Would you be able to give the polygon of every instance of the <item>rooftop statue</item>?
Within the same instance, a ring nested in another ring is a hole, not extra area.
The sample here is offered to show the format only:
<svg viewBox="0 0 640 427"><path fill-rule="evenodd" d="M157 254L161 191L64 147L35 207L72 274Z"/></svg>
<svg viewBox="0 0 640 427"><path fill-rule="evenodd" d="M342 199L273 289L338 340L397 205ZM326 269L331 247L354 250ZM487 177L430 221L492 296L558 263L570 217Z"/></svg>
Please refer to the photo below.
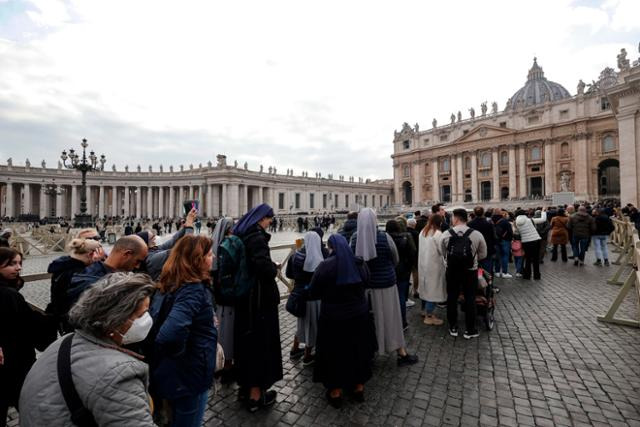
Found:
<svg viewBox="0 0 640 427"><path fill-rule="evenodd" d="M159 167L159 170L162 174L163 170L163 166L162 163Z"/></svg>
<svg viewBox="0 0 640 427"><path fill-rule="evenodd" d="M226 161L226 156L221 154L219 154L216 156L217 162L217 167L223 167L227 166Z"/></svg>
<svg viewBox="0 0 640 427"><path fill-rule="evenodd" d="M199 163L198 167L200 168L198 169L202 169L202 163Z"/></svg>
<svg viewBox="0 0 640 427"><path fill-rule="evenodd" d="M248 170L248 164L245 160L244 165L244 170Z"/></svg>
<svg viewBox="0 0 640 427"><path fill-rule="evenodd" d="M455 120L456 118L454 113L452 113L450 117L451 123L452 124L456 123L455 122Z"/></svg>
<svg viewBox="0 0 640 427"><path fill-rule="evenodd" d="M272 174L273 168L270 166L269 165L268 172L270 174Z"/></svg>
<svg viewBox="0 0 640 427"><path fill-rule="evenodd" d="M457 120L459 123L462 119L461 111L458 111L457 116Z"/></svg>
<svg viewBox="0 0 640 427"><path fill-rule="evenodd" d="M579 95L583 95L586 86L582 79L580 79L578 84L577 87L577 94Z"/></svg>
<svg viewBox="0 0 640 427"><path fill-rule="evenodd" d="M125 172L128 172L129 170L129 166L127 165L126 164L124 168Z"/></svg>
<svg viewBox="0 0 640 427"><path fill-rule="evenodd" d="M141 166L139 165L137 165L137 172L140 173L141 171Z"/></svg>
<svg viewBox="0 0 640 427"><path fill-rule="evenodd" d="M234 168L237 168L238 167L238 163L237 160L234 160Z"/></svg>
<svg viewBox="0 0 640 427"><path fill-rule="evenodd" d="M263 165L261 164L259 170L261 174L263 171Z"/></svg>
<svg viewBox="0 0 640 427"><path fill-rule="evenodd" d="M172 174L174 171L173 165L170 165L169 169Z"/></svg>
<svg viewBox="0 0 640 427"><path fill-rule="evenodd" d="M12 166L12 159L10 156L7 160L7 166Z"/></svg>
<svg viewBox="0 0 640 427"><path fill-rule="evenodd" d="M31 164L28 158L25 161L25 166L26 168L30 168Z"/></svg>
<svg viewBox="0 0 640 427"><path fill-rule="evenodd" d="M497 114L498 112L498 106L497 102L494 101L492 104L492 114Z"/></svg>
<svg viewBox="0 0 640 427"><path fill-rule="evenodd" d="M630 62L627 58L627 53L625 48L622 48L620 52L617 56L617 63L618 67L621 71L628 70L630 67Z"/></svg>
<svg viewBox="0 0 640 427"><path fill-rule="evenodd" d="M152 167L153 166L149 165L148 168L149 173L153 172L152 171Z"/></svg>
<svg viewBox="0 0 640 427"><path fill-rule="evenodd" d="M180 167L180 172L183 172L184 170L184 165L181 164Z"/></svg>
<svg viewBox="0 0 640 427"><path fill-rule="evenodd" d="M62 163L59 159L58 161L58 169L62 169L63 164Z"/></svg>
<svg viewBox="0 0 640 427"><path fill-rule="evenodd" d="M212 167L212 163L210 159L207 163L208 168L211 168Z"/></svg>
<svg viewBox="0 0 640 427"><path fill-rule="evenodd" d="M116 165L114 164L112 164L112 172L116 172Z"/></svg>
<svg viewBox="0 0 640 427"><path fill-rule="evenodd" d="M193 164L190 164L189 167L190 170L193 170L194 169Z"/></svg>
<svg viewBox="0 0 640 427"><path fill-rule="evenodd" d="M45 160L42 160L41 165L44 170L46 168L46 164Z"/></svg>
<svg viewBox="0 0 640 427"><path fill-rule="evenodd" d="M416 121L415 127L414 125L415 132L419 132L419 125Z"/></svg>
<svg viewBox="0 0 640 427"><path fill-rule="evenodd" d="M475 117L475 110L473 107L469 109L469 111L471 119L474 119Z"/></svg>
<svg viewBox="0 0 640 427"><path fill-rule="evenodd" d="M486 116L487 111L488 109L487 105L487 101L486 101L481 104L481 110L482 116Z"/></svg>
<svg viewBox="0 0 640 427"><path fill-rule="evenodd" d="M432 127L435 128L437 127L437 120L435 117L432 122Z"/></svg>
<svg viewBox="0 0 640 427"><path fill-rule="evenodd" d="M274 175L277 174L277 169L275 166L273 169L273 173Z"/></svg>

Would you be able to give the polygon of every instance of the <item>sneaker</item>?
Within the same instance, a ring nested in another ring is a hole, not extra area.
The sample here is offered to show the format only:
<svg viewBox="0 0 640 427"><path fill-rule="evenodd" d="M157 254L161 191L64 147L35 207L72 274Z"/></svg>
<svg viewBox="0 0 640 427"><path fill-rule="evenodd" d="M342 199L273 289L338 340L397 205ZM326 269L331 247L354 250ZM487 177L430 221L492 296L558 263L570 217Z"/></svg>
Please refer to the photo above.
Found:
<svg viewBox="0 0 640 427"><path fill-rule="evenodd" d="M466 339L470 339L479 337L479 332L476 330L472 330L474 331L465 331L463 335L464 338Z"/></svg>
<svg viewBox="0 0 640 427"><path fill-rule="evenodd" d="M423 323L426 325L439 326L443 324L444 322L443 320L439 318L434 315L428 315L424 318Z"/></svg>
<svg viewBox="0 0 640 427"><path fill-rule="evenodd" d="M277 392L273 390L263 391L259 399L258 400L248 399L247 402L247 409L251 412L255 412L261 408L267 407L274 404L276 400Z"/></svg>
<svg viewBox="0 0 640 427"><path fill-rule="evenodd" d="M458 335L458 327L456 326L452 326L454 327L449 327L449 334L454 337L457 337Z"/></svg>
<svg viewBox="0 0 640 427"><path fill-rule="evenodd" d="M415 302L413 300L409 299L407 299L406 303L406 307L409 308L414 306L415 304Z"/></svg>
<svg viewBox="0 0 640 427"><path fill-rule="evenodd" d="M315 355L311 354L313 355L306 356L304 357L302 362L303 364L303 366L308 366L312 365L315 361Z"/></svg>
<svg viewBox="0 0 640 427"><path fill-rule="evenodd" d="M437 303L436 306L440 308L446 309L447 307L447 302L440 302L442 303Z"/></svg>
<svg viewBox="0 0 640 427"><path fill-rule="evenodd" d="M592 264L595 266L601 266L603 265L600 259L598 259Z"/></svg>
<svg viewBox="0 0 640 427"><path fill-rule="evenodd" d="M604 262L604 266L610 266L609 260L607 259L605 259Z"/></svg>
<svg viewBox="0 0 640 427"><path fill-rule="evenodd" d="M498 272L496 274L495 272L495 277L499 278L504 276L501 275L503 274L499 272Z"/></svg>
<svg viewBox="0 0 640 427"><path fill-rule="evenodd" d="M579 259L575 258L574 259L574 266L578 266L579 264Z"/></svg>
<svg viewBox="0 0 640 427"><path fill-rule="evenodd" d="M522 274L520 273L516 273L515 276L517 278L522 278Z"/></svg>
<svg viewBox="0 0 640 427"><path fill-rule="evenodd" d="M290 357L292 360L296 360L302 357L305 351L303 348L297 348L299 349L291 350L290 353Z"/></svg>
<svg viewBox="0 0 640 427"><path fill-rule="evenodd" d="M400 367L412 365L418 362L419 360L418 356L414 355L407 354L404 356L398 357L397 360L397 366Z"/></svg>
<svg viewBox="0 0 640 427"><path fill-rule="evenodd" d="M507 273L503 273L502 275L502 279L503 278L509 279L514 277L511 274Z"/></svg>

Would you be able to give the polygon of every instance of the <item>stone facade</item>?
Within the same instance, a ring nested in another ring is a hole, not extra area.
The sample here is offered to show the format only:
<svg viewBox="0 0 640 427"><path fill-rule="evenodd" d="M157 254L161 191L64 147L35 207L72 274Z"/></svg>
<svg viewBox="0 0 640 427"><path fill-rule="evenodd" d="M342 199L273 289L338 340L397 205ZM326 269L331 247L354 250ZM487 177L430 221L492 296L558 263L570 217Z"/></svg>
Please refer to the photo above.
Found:
<svg viewBox="0 0 640 427"><path fill-rule="evenodd" d="M200 200L201 214L211 217L224 215L238 217L251 208L263 202L269 203L277 214L302 212L317 213L351 209L367 206L381 208L392 203L392 181L373 181L341 177L334 179L331 175L326 178L319 174L310 178L307 173L295 177L293 171L287 171L286 175L278 174L276 169L250 171L247 166L227 165L225 156L218 156L217 165L199 166L166 171L142 171L139 166L133 173L125 166L125 171L107 170L87 174L87 205L89 214L100 217L113 216L142 218L182 216L182 201L192 199ZM58 165L57 169L48 168L43 160L41 167L33 167L27 159L24 166L16 166L10 158L5 165L0 165L0 217L17 217L22 214L34 214L40 217L71 217L80 212L81 173Z"/></svg>
<svg viewBox="0 0 640 427"><path fill-rule="evenodd" d="M623 202L637 203L640 185L636 168L640 165L638 111L640 100L638 93L640 66L621 68L617 72L610 68L603 70L597 82L587 86L580 80L577 86L577 94L572 96L560 85L546 79L535 58L525 86L517 91L500 113L494 101L490 112L486 103L482 103L480 116L470 109L470 118L462 119L460 112L452 114L450 124L439 126L434 118L431 130L420 130L418 123L413 127L405 123L400 131L395 131L393 156L395 202L402 205L424 206L436 202L455 204L485 202L497 204L505 201L548 197L557 192L566 191L574 192L577 200L592 200L619 196Z"/></svg>

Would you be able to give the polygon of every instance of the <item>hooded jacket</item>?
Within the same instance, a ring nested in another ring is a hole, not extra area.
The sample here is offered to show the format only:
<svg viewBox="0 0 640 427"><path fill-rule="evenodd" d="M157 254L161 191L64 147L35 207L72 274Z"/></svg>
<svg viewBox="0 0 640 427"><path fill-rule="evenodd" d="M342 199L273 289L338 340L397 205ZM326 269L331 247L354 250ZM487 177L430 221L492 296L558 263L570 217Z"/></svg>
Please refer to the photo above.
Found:
<svg viewBox="0 0 640 427"><path fill-rule="evenodd" d="M67 256L61 256L50 263L47 270L48 273L52 274L50 291L51 297L51 301L47 307L46 312L59 316L63 316L67 314L71 305L68 298L67 293L71 285L72 276L76 273L82 272L87 267L83 261Z"/></svg>
<svg viewBox="0 0 640 427"><path fill-rule="evenodd" d="M571 216L568 227L572 232L573 237L577 239L588 239L591 237L592 233L596 231L595 221L592 216L585 212L578 212Z"/></svg>
<svg viewBox="0 0 640 427"><path fill-rule="evenodd" d="M67 293L69 304L72 305L76 302L82 293L100 279L106 275L115 272L103 262L96 262L86 267L83 271L74 274L71 279L71 283Z"/></svg>

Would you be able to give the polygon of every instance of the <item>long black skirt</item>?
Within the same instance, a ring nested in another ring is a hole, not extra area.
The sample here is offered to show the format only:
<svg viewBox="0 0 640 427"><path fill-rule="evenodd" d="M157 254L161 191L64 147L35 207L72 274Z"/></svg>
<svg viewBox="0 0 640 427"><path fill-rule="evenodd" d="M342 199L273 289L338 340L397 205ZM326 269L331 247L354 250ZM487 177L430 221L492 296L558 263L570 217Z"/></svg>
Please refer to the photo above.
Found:
<svg viewBox="0 0 640 427"><path fill-rule="evenodd" d="M371 314L367 313L350 319L337 321L327 319L321 315L318 326L314 376L314 382L321 382L328 389L340 388L349 391L353 390L356 385L365 383L372 377L372 367L374 355L377 350L377 344L374 323Z"/></svg>
<svg viewBox="0 0 640 427"><path fill-rule="evenodd" d="M249 304L237 304L235 310L234 347L234 362L238 375L238 383L242 388L258 387L264 390L268 389L276 382L283 378L282 355L280 340L278 309L277 305L266 308L249 310Z"/></svg>

